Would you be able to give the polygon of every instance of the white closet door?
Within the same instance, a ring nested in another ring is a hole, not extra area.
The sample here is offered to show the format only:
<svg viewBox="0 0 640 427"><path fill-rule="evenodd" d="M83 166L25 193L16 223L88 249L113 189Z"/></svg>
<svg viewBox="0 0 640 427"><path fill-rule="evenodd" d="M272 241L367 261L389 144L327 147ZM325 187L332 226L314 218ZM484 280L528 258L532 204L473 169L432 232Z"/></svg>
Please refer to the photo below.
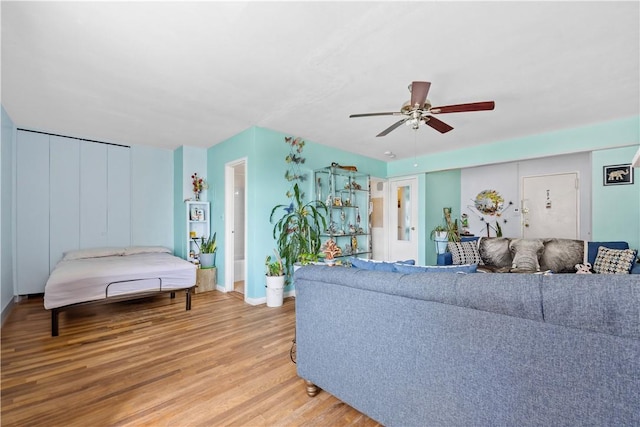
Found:
<svg viewBox="0 0 640 427"><path fill-rule="evenodd" d="M102 247L107 246L107 199L106 195L107 189L107 145L98 143L81 142L80 148L80 248Z"/></svg>
<svg viewBox="0 0 640 427"><path fill-rule="evenodd" d="M49 266L52 271L61 259L64 252L78 249L80 242L80 229L79 225L80 213L79 209L80 185L79 177L80 161L80 153L79 140L75 139L56 136L50 136L50 223Z"/></svg>
<svg viewBox="0 0 640 427"><path fill-rule="evenodd" d="M43 293L49 274L49 135L23 131L18 131L16 145L16 177L17 181L16 202L16 264L17 290L19 295Z"/></svg>
<svg viewBox="0 0 640 427"><path fill-rule="evenodd" d="M131 242L131 190L130 149L127 147L113 146L108 146L107 151L108 155L107 176L107 204L108 208L107 217L107 242L108 246L129 246Z"/></svg>

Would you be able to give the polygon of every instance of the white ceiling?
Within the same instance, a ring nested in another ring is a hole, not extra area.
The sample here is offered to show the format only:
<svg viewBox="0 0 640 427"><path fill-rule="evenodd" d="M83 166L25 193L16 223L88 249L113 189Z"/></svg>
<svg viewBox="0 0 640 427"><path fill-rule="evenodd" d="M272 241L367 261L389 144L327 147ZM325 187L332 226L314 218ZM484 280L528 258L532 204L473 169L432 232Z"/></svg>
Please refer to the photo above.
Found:
<svg viewBox="0 0 640 427"><path fill-rule="evenodd" d="M448 1L396 2L2 2L2 104L18 127L111 142L174 148L181 145L209 147L255 125L385 161L384 151L396 152L398 159L640 115L640 2L468 2ZM404 125L383 138L374 136L399 119L395 117L348 118L353 113L396 111L411 97L406 86L415 79L433 82L428 97L434 106L492 100L496 101L495 111L443 114L437 117L455 128L445 135L423 125L416 133Z"/></svg>

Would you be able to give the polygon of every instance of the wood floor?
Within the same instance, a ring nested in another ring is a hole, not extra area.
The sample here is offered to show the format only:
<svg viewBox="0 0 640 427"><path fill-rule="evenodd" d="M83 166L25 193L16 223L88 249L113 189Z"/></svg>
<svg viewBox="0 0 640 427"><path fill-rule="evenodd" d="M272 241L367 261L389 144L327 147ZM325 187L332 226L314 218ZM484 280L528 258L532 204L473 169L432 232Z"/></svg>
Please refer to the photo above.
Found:
<svg viewBox="0 0 640 427"><path fill-rule="evenodd" d="M78 307L60 314L60 337L50 337L50 312L44 309L41 296L18 303L2 328L1 351L1 426L291 426L375 426L379 424L325 392L311 398L306 395L304 381L297 376L295 366L288 357L295 329L295 300L288 297L282 307L250 306L232 295L214 291L193 295L192 311L185 311L183 293L172 300L166 295L128 302Z"/></svg>

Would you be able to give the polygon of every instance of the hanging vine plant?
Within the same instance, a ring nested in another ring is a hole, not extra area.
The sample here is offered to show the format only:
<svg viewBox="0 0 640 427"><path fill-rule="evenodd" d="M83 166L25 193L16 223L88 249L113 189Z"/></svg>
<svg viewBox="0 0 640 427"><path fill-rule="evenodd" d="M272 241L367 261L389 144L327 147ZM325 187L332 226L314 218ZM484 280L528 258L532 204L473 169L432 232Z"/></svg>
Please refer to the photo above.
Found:
<svg viewBox="0 0 640 427"><path fill-rule="evenodd" d="M294 264L303 258L319 253L321 244L320 235L322 230L326 229L326 221L327 209L325 204L314 200L305 203L305 194L298 184L306 180L306 174L300 169L305 160L302 154L305 142L299 138L285 137L285 141L290 147L290 153L284 158L288 168L285 174L285 179L293 184L286 193L289 203L276 205L272 210L270 216L270 222L274 224L273 237L276 241L276 246L285 266L287 281L290 281ZM277 215L282 210L284 211L278 219Z"/></svg>

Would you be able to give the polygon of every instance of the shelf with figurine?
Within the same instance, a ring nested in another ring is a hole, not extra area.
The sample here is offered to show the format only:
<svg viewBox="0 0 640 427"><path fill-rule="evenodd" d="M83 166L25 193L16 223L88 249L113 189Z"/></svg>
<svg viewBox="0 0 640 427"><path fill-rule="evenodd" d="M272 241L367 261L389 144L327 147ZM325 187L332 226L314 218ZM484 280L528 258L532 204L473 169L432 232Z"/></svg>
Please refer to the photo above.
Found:
<svg viewBox="0 0 640 427"><path fill-rule="evenodd" d="M326 239L350 237L345 245L345 239L339 239L342 252L342 257L351 256L369 257L371 252L370 219L370 178L368 174L359 173L355 166L344 167L335 164L314 171L315 193L315 199L327 205L327 229L323 231L322 237Z"/></svg>

